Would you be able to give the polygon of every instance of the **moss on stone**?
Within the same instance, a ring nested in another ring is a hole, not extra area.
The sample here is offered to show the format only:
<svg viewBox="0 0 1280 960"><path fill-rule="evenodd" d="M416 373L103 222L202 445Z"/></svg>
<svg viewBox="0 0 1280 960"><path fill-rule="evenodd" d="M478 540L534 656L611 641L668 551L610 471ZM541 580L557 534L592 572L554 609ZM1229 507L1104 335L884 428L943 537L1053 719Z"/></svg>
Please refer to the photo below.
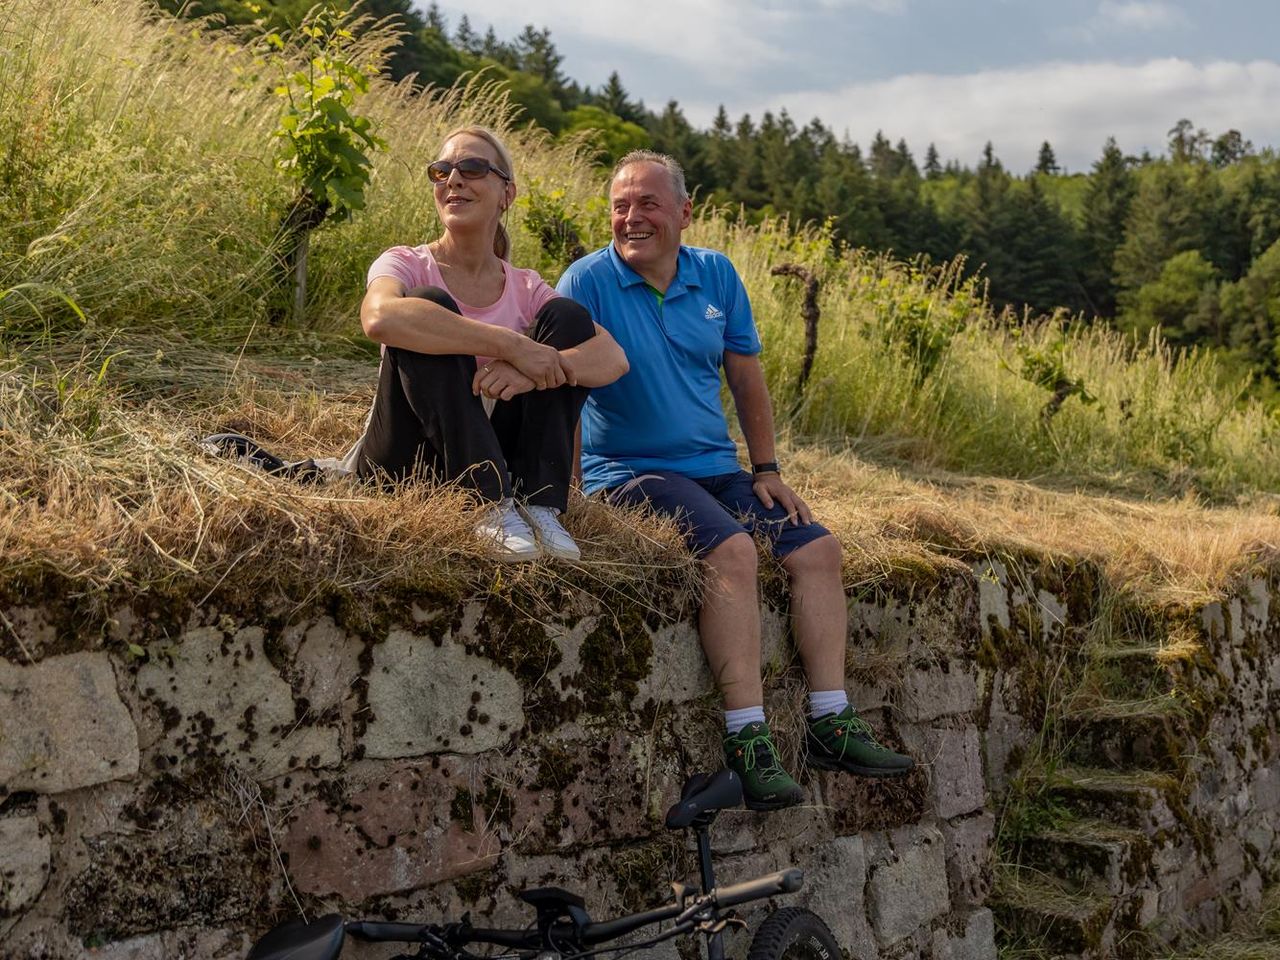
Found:
<svg viewBox="0 0 1280 960"><path fill-rule="evenodd" d="M196 925L213 927L265 912L273 867L268 846L254 843L253 824L229 815L208 799L178 807L166 806L157 822L148 821L148 830L128 835L106 835L88 840L92 858L86 869L69 879L66 891L66 916L70 932L86 941L107 942L150 931Z"/></svg>
<svg viewBox="0 0 1280 960"><path fill-rule="evenodd" d="M478 833L495 825L510 825L515 810L511 796L503 785L492 779L487 779L482 790L476 793L465 787L456 786L449 808L451 822L456 823L469 833Z"/></svg>
<svg viewBox="0 0 1280 960"><path fill-rule="evenodd" d="M635 611L625 611L609 617L602 617L595 628L583 641L580 653L581 668L573 682L587 712L599 714L628 709L637 694L639 682L649 675L653 653L652 640L641 618Z"/></svg>
<svg viewBox="0 0 1280 960"><path fill-rule="evenodd" d="M582 770L582 764L575 752L558 743L546 743L539 747L536 773L528 788L534 790L560 790L577 781L578 777Z"/></svg>
<svg viewBox="0 0 1280 960"><path fill-rule="evenodd" d="M617 883L623 909L629 911L640 911L666 899L669 895L670 883L678 873L683 874L683 849L677 836L665 834L639 844L618 849L604 863L605 868Z"/></svg>
<svg viewBox="0 0 1280 960"><path fill-rule="evenodd" d="M454 888L463 903L473 906L479 905L482 899L493 899L501 885L502 878L496 867L489 868L472 873L457 879L453 883Z"/></svg>

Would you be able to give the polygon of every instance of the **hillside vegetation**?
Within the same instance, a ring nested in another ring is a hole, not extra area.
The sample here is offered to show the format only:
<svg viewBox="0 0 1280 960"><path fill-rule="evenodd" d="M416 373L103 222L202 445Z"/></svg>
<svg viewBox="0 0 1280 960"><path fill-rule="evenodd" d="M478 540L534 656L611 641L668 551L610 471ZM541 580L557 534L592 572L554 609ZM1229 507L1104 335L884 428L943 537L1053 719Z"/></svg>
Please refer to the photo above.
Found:
<svg viewBox="0 0 1280 960"><path fill-rule="evenodd" d="M515 263L537 265L552 281L565 264L570 231L588 247L607 241L602 175L579 142L515 125L505 93L483 75L451 90L424 93L377 79L356 105L387 145L375 153L366 206L347 223L320 227L312 237L310 295L305 315L286 322L280 278L281 224L295 188L273 162L280 104L270 66L244 36L171 19L138 0L69 0L54 19L35 0L12 0L0 14L0 498L0 581L23 594L49 578L88 597L164 590L198 602L216 591L304 600L325 591L453 590L491 580L456 491L420 489L385 495L349 484L304 489L202 457L193 440L217 428L242 428L290 456L337 453L355 436L372 392L376 353L360 336L355 316L366 266L387 245L429 239L438 230L425 168L444 130L467 121L506 129L523 193L510 221ZM1280 438L1275 420L1228 379L1210 356L1051 319L1014 324L992 314L981 283L955 264L936 269L842 249L827 232L769 219L755 226L704 207L688 239L726 250L744 275L766 346L765 361L796 482L833 521L847 547L850 583L872 584L905 569L953 564L956 556L1009 549L1094 555L1123 582L1183 597L1214 591L1239 569L1269 558L1280 531L1267 493L1280 487ZM562 575L583 587L642 595L655 583L684 584L693 570L667 527L580 502L569 520L590 547L585 562ZM771 271L790 262L820 278L818 348L803 392L802 284ZM376 64L395 44L392 32L373 28L349 43L352 60ZM540 567L502 575L531 583L563 582Z"/></svg>
<svg viewBox="0 0 1280 960"><path fill-rule="evenodd" d="M1097 156L1087 172L1065 170L1050 143L1042 142L1034 167L1021 173L1005 166L998 153L1010 143L987 144L978 156L944 158L932 143L917 155L892 129L839 134L820 117L793 116L786 108L731 119L723 104L705 130L694 127L675 98L649 107L630 96L616 70L595 89L567 76L550 30L530 23L510 39L476 29L466 12L450 21L435 2L415 6L410 0L358 0L361 11L394 18L405 32L384 68L387 75L447 87L468 73L484 70L511 98L522 116L559 138L589 136L601 162L609 164L631 147L648 146L682 157L692 190L752 224L785 215L793 222L830 223L833 238L847 245L946 262L962 256L988 279L991 301L1001 310L1076 313L1142 336L1158 325L1177 346L1204 346L1259 376L1254 391L1270 400L1277 369L1275 332L1280 320L1280 159L1272 148L1258 149L1235 128L1214 134L1178 117L1188 108L1171 96L1156 119L1169 125L1165 154L1128 155L1116 141L1055 144L1074 157ZM310 0L194 0L158 0L165 9L191 17L208 15L240 25L255 18L281 26L302 19Z"/></svg>

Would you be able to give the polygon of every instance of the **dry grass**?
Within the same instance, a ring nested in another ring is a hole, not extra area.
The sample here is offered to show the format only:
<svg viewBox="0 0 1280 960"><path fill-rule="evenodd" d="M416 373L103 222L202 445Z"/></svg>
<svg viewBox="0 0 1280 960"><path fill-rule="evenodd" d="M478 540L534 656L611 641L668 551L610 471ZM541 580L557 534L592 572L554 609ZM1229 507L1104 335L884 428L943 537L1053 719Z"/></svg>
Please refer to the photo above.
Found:
<svg viewBox="0 0 1280 960"><path fill-rule="evenodd" d="M320 486L299 485L205 456L196 449L198 437L222 429L242 429L289 457L339 453L357 435L371 397L374 367L366 362L346 391L322 394L303 379L309 360L286 357L268 361L204 351L204 373L191 374L172 345L163 361L115 342L115 358L101 378L102 352L94 352L73 363L45 356L11 359L0 371L0 496L0 587L13 602L44 602L50 589L104 605L148 595L199 603L216 594L218 601L302 608L334 595L366 600L401 597L464 596L478 589L552 600L565 586L621 601L649 603L659 593L667 604L696 582L696 569L670 525L580 502L569 522L590 557L585 563L496 566L470 531L476 519L466 493L448 486L407 485L389 494L345 479ZM176 398L146 386L152 380L180 385ZM178 359L167 375L155 368Z"/></svg>
<svg viewBox="0 0 1280 960"><path fill-rule="evenodd" d="M1215 507L1189 500L1140 500L1057 489L1050 483L884 469L830 448L796 447L787 451L788 473L801 490L844 541L855 579L892 562L894 543L952 558L1007 554L1060 558L1086 558L1098 563L1115 589L1147 598L1158 604L1191 607L1216 598L1237 576L1257 568L1270 568L1280 557L1280 520L1274 502L1259 498L1253 506Z"/></svg>
<svg viewBox="0 0 1280 960"><path fill-rule="evenodd" d="M0 370L0 549L0 587L15 601L50 582L78 597L115 601L150 593L193 601L273 598L276 605L304 607L324 597L459 596L490 590L520 591L553 605L562 587L668 609L688 601L697 571L671 525L577 499L567 522L584 547L583 562L497 567L470 533L474 519L467 497L456 489L419 484L386 494L347 480L315 487L279 480L198 453L196 438L224 428L248 433L287 458L340 454L358 433L372 395L375 365L365 348L342 341L288 340L261 354L177 340L119 336L99 346L91 341L11 356ZM1116 587L1166 604L1193 605L1219 594L1239 572L1274 563L1280 522L1269 507L1210 508L1190 501L1142 502L1060 491L1036 483L908 473L869 464L833 448L783 444L788 476L845 546L847 583L852 590L902 580L928 584L983 557L1015 553L1042 561L1086 557L1098 562Z"/></svg>

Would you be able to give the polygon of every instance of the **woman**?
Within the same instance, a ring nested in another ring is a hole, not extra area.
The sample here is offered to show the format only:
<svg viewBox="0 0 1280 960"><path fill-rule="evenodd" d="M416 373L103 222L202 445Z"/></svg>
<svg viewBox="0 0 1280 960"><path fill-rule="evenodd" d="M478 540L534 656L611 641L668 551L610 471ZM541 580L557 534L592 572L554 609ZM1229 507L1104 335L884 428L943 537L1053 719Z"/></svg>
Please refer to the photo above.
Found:
<svg viewBox="0 0 1280 960"><path fill-rule="evenodd" d="M408 478L421 472L469 487L492 505L476 528L503 559L527 559L543 552L576 560L580 550L558 520L567 506L577 420L588 388L611 383L627 371L627 360L616 343L576 302L559 296L535 271L515 269L506 260L510 246L502 220L517 194L510 155L497 136L485 127L467 126L451 132L428 170L443 231L437 239L416 247L397 246L386 251L371 265L360 315L365 334L384 346L378 389L366 431L354 452L353 464L360 477Z"/></svg>

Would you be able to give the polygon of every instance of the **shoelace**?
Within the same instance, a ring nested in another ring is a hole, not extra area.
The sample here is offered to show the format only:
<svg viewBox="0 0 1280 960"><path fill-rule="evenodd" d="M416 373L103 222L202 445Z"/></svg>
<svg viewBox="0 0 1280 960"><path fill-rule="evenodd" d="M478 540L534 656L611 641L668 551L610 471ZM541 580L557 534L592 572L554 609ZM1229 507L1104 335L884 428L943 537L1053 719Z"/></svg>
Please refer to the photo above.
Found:
<svg viewBox="0 0 1280 960"><path fill-rule="evenodd" d="M779 763L769 734L759 734L752 737L744 744L739 747L745 757L745 769L750 772L759 765L761 774L766 781L785 774ZM762 753L764 757L763 763L760 759Z"/></svg>
<svg viewBox="0 0 1280 960"><path fill-rule="evenodd" d="M525 508L531 520L541 532L546 532L556 535L568 535L559 519L559 513L553 507L539 506L529 506Z"/></svg>
<svg viewBox="0 0 1280 960"><path fill-rule="evenodd" d="M842 759L851 739L860 739L872 746L881 749L885 749L875 737L871 725L855 714L851 714L848 720L837 720L833 721L835 735L840 740L840 751L839 755Z"/></svg>
<svg viewBox="0 0 1280 960"><path fill-rule="evenodd" d="M532 537L533 531L526 520L513 508L509 508L501 518L500 526L505 535L515 535Z"/></svg>

